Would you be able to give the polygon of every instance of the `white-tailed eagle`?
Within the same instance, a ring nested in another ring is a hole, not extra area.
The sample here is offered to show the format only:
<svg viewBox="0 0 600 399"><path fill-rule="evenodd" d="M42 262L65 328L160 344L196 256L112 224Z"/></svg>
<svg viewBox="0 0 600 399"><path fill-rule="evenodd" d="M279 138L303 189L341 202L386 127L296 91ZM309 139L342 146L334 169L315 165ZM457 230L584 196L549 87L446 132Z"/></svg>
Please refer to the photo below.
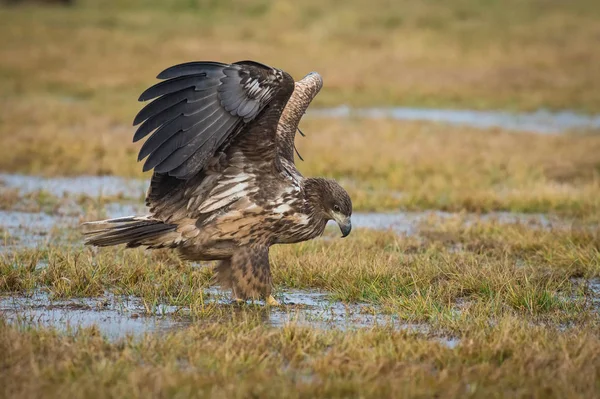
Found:
<svg viewBox="0 0 600 399"><path fill-rule="evenodd" d="M346 191L335 180L303 177L294 164L294 140L300 119L322 86L320 74L312 73L296 83L287 72L252 61L242 61L231 64L212 62L191 62L170 67L157 76L164 80L148 89L140 96L139 101L153 100L137 114L133 125L140 125L134 135L135 142L149 135L140 150L138 160L145 159L143 171L154 170L146 200L150 214L87 223L92 228L85 232L87 244L97 246L125 244L129 247L176 248L184 259L195 261L219 260L215 273L221 286L231 288L235 299L265 299L270 304L277 304L271 295L271 275L269 263L269 247L275 244L300 242L321 236L329 219L337 222L344 237L351 232L352 202Z"/></svg>

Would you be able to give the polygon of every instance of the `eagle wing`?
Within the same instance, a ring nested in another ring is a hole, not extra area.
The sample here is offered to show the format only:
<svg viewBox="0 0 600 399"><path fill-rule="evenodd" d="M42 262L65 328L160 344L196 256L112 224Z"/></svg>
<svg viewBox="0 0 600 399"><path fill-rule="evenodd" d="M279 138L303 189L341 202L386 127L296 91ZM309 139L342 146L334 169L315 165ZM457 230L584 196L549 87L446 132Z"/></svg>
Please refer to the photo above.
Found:
<svg viewBox="0 0 600 399"><path fill-rule="evenodd" d="M277 159L277 142L276 129L278 120L261 121L261 112L279 96L278 106L283 108L293 90L293 80L289 75L277 69L251 61L242 61L232 64L226 64L214 62L193 62L173 66L160 73L157 77L165 80L147 89L140 97L141 101L155 99L139 112L134 121L134 125L141 124L133 137L135 142L153 132L140 149L138 160L146 159L144 171L154 169L146 200L153 216L164 221L178 220L184 218L196 218L228 204L240 196L247 194L247 187L259 187L260 183L256 181L256 171L265 169L265 164ZM226 158L225 151L243 147L248 154L243 160ZM256 121L254 129L248 126Z"/></svg>
<svg viewBox="0 0 600 399"><path fill-rule="evenodd" d="M155 99L139 112L134 121L134 125L140 124L134 136L134 143L153 132L140 149L138 160L146 159L143 170L147 171L153 169L155 173L164 174L181 179L189 179L202 170L213 155L225 146L270 103L291 78L279 70L251 61L243 61L233 64L226 64L214 62L191 62L170 67L159 74L157 78L166 80L151 87L142 93L139 100L143 101Z"/></svg>
<svg viewBox="0 0 600 399"><path fill-rule="evenodd" d="M311 72L302 79L296 82L294 92L288 101L279 121L277 132L277 142L278 152L281 157L294 165L295 137L301 119L312 101L322 88L323 84L322 76L315 72Z"/></svg>

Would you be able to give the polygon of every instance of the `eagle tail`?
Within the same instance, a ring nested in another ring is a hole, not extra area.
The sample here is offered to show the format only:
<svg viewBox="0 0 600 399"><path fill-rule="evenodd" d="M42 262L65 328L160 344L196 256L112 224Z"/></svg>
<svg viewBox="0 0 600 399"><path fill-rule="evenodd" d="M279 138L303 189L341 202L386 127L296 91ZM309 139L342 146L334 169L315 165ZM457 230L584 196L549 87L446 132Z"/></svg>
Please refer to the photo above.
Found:
<svg viewBox="0 0 600 399"><path fill-rule="evenodd" d="M156 248L171 247L180 239L180 235L176 230L177 226L172 224L168 224L148 216L131 216L119 218L97 221L82 224L87 230L83 232L85 239L85 245L89 245L103 247L124 244L129 248L141 246L145 246L149 248Z"/></svg>

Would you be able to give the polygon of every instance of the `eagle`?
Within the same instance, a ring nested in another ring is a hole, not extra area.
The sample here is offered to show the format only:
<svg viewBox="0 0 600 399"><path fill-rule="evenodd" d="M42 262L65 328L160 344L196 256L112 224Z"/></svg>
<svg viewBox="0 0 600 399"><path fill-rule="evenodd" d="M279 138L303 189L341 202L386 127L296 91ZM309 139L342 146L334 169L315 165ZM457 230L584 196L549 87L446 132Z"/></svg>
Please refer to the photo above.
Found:
<svg viewBox="0 0 600 399"><path fill-rule="evenodd" d="M139 101L153 100L143 107L134 119L134 126L139 125L132 140L136 142L148 136L139 152L138 161L145 160L142 171L153 171L145 202L150 214L85 223L85 245L103 247L124 244L128 247L174 248L185 261L218 261L215 267L215 278L222 288L231 289L233 299L240 301L264 299L267 305L279 305L272 295L272 280L268 252L272 245L296 243L316 238L322 234L328 221L333 220L338 224L344 238L351 232L352 203L349 195L335 180L323 178L306 178L297 169L294 160L296 132L301 118L323 84L321 76L313 71L297 82L285 71L253 61L241 61L230 64L204 61L179 64L166 69L156 77L163 80L141 93Z"/></svg>

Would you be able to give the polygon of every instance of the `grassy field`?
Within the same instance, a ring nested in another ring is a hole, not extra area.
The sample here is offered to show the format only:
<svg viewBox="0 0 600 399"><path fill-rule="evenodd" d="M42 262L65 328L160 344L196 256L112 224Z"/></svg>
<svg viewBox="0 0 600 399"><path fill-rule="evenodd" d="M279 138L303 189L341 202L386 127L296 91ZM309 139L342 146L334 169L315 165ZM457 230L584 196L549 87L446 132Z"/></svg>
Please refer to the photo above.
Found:
<svg viewBox="0 0 600 399"><path fill-rule="evenodd" d="M318 328L293 321L278 329L268 323L273 308L215 303L208 289L213 278L210 267L182 262L173 252L82 248L77 222L105 217L110 203L141 203L143 199L124 196L61 196L42 190L27 193L0 185L0 211L74 218L66 227L51 227L42 232L45 244L27 248L30 237L0 226L0 300L46 294L51 301L104 300L110 297L136 298L144 305L140 317L184 319L186 326L167 333L151 332L140 338L108 339L99 328L52 329L25 317L16 322L0 310L0 398L80 397L91 398L125 397L298 398L329 397L453 397L600 398L600 135L593 131L551 135L385 120L306 118L300 126L308 137L297 139L302 174L336 177L350 193L356 212L442 210L455 214L422 220L413 236L358 228L344 241L329 229L322 239L291 246L274 247L271 256L275 293L280 299L293 290L324 292L332 303L391 318L397 322L350 329ZM140 145L131 143L133 115L142 107L135 100L165 66L185 61L256 59L285 69L297 78L314 69L322 74L326 83L314 106L369 106L388 105L508 110L569 109L584 113L600 113L600 51L600 3L592 0L556 1L549 0L357 1L133 0L78 1L71 7L27 5L0 8L0 172L53 176L111 175L147 179L135 159ZM481 214L494 211L552 214L553 225L499 221ZM176 306L176 315L158 316L160 306ZM302 311L302 305L285 304L282 312Z"/></svg>
<svg viewBox="0 0 600 399"><path fill-rule="evenodd" d="M0 8L0 35L8 39L0 50L0 171L47 175L107 174L142 177L135 157L139 146L131 143L131 120L140 107L136 99L143 89L155 82L154 76L167 65L194 59L235 60L253 58L284 68L299 78L312 69L321 72L326 84L314 106L345 104L362 105L408 105L526 110L544 107L592 112L600 111L600 74L596 73L600 7L595 1L579 0L567 3L540 0L507 2L464 0L451 2L380 1L379 6L361 2L311 1L296 5L284 2L143 1L129 2L112 0L103 2L79 1L72 7L17 6ZM300 164L303 173L341 177L353 196L358 210L407 209L430 209L482 211L499 210L557 213L576 217L599 212L600 138L591 131L564 137L543 137L421 123L330 119L304 121L302 127L310 136L297 143L307 162Z"/></svg>
<svg viewBox="0 0 600 399"><path fill-rule="evenodd" d="M600 11L597 1L508 0L400 1L378 0L374 2L325 0L303 2L255 0L171 0L165 1L79 0L74 7L13 7L0 10L0 37L5 38L0 53L0 91L5 102L20 100L43 107L47 100L57 106L64 102L79 104L112 120L129 121L137 107L134 100L162 68L187 60L208 59L227 61L255 59L281 67L298 78L315 69L325 77L325 87L315 104L392 105L479 108L536 109L540 107L600 112L600 78L597 72L600 56L597 51Z"/></svg>
<svg viewBox="0 0 600 399"><path fill-rule="evenodd" d="M18 251L3 255L0 262L0 292L9 296L46 290L52 298L101 297L108 292L142 298L150 313L159 304L180 306L181 316L193 319L192 326L160 336L150 334L141 339L108 342L93 328L63 334L46 328L0 322L1 382L6 397L49 397L60 395L79 397L176 397L188 395L202 397L315 397L373 397L405 395L413 396L476 397L592 397L597 394L600 371L600 344L597 293L587 284L600 276L600 247L597 232L559 228L546 230L520 224L501 225L496 222L481 220L468 224L459 216L448 221L432 220L423 223L418 236L399 236L391 233L362 230L345 240L319 240L298 245L276 247L271 259L278 294L290 289L325 289L333 299L349 303L361 301L397 317L404 323L422 323L430 332L400 331L384 326L345 331L309 328L292 323L279 330L263 324L268 308L211 304L200 288L208 286L212 271L180 262L172 253L114 249L81 251L69 245ZM447 347L435 337L454 337L459 345Z"/></svg>
<svg viewBox="0 0 600 399"><path fill-rule="evenodd" d="M600 214L600 135L591 133L551 136L448 126L429 123L414 123L390 121L325 119L321 120L308 119L301 124L307 138L297 137L297 146L306 162L298 161L298 167L305 176L327 176L339 179L351 195L356 210L433 209L482 212L501 210L520 212L549 212L574 217ZM45 113L46 117L38 121L27 120L31 127L23 135L8 135L4 139L6 145L0 148L0 171L47 175L100 175L105 174L149 178L141 173L141 164L136 162L139 145L131 143L133 129L124 127L114 128L107 124L96 125L97 121L92 116L88 119L78 117L77 129L63 130L51 120L51 112ZM98 131L95 136L83 136L80 131Z"/></svg>

